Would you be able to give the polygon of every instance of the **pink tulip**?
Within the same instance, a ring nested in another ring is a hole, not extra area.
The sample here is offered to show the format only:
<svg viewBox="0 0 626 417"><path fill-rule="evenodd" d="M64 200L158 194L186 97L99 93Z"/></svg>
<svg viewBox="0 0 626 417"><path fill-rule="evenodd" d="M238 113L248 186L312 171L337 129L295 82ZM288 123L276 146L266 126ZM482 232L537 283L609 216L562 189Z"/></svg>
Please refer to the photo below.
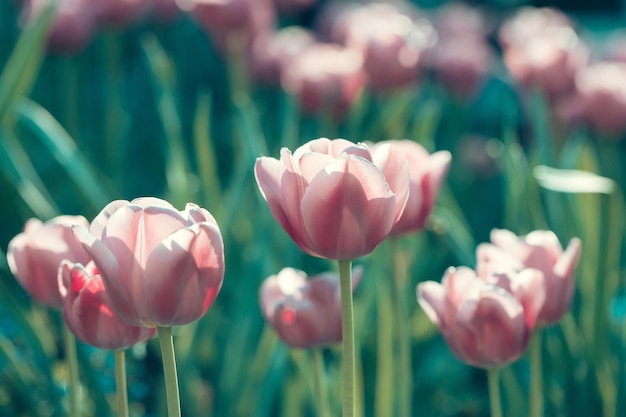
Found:
<svg viewBox="0 0 626 417"><path fill-rule="evenodd" d="M524 352L536 322L539 301L544 297L540 283L541 275L530 269L522 271L515 277L503 273L487 282L477 276L473 270L465 267L449 269L445 274L441 283L431 281L418 284L417 290L418 302L432 321L438 326L449 347L460 360L474 366L487 369L504 365L517 360Z"/></svg>
<svg viewBox="0 0 626 417"><path fill-rule="evenodd" d="M543 276L542 283L545 294L545 301L542 305L538 318L540 324L550 324L558 322L568 310L574 293L575 285L574 271L577 265L581 252L581 241L577 238L571 239L565 252L554 232L540 230L532 232L526 236L520 237L507 230L493 230L491 234L491 244L481 244L477 249L477 272L479 276L485 277L501 271L519 271L525 268L531 268L540 272Z"/></svg>
<svg viewBox="0 0 626 417"><path fill-rule="evenodd" d="M89 262L90 257L73 235L71 227L76 224L88 227L88 222L83 216L58 216L44 223L37 219L31 219L26 222L23 232L14 237L8 244L7 259L10 269L22 287L38 302L49 307L61 307L62 299L57 278L60 265L63 260L85 264Z"/></svg>
<svg viewBox="0 0 626 417"><path fill-rule="evenodd" d="M265 280L260 290L260 301L264 317L268 324L274 328L280 337L287 345L297 348L307 348L323 345L328 345L340 342L342 338L341 303L339 277L337 273L329 272L306 278L306 273L292 268L285 268L276 275L272 275ZM354 268L352 277L353 289L357 286L362 276L363 268Z"/></svg>
<svg viewBox="0 0 626 417"><path fill-rule="evenodd" d="M347 260L363 256L373 251L376 246L384 240L403 212L406 202L409 177L407 167L401 168L402 172L390 183L372 161L371 153L366 145L356 144L343 139L330 140L326 138L313 140L297 149L293 154L286 148L282 148L280 160L268 157L258 157L255 166L255 176L262 195L266 200L274 217L302 250L314 256L338 260Z"/></svg>
<svg viewBox="0 0 626 417"><path fill-rule="evenodd" d="M153 337L156 333L156 328L149 328L132 326L123 321L112 312L105 288L98 270L92 262L85 266L64 261L59 272L59 288L64 297L63 304L63 317L69 328L80 340L95 347L114 350L125 349L135 344L143 342Z"/></svg>
<svg viewBox="0 0 626 417"><path fill-rule="evenodd" d="M437 152L431 155L420 145L410 140L391 140L377 143L373 148L373 160L391 184L397 176L404 176L404 165L408 162L410 178L408 190L408 199L402 215L392 229L390 235L394 236L421 230L432 210L437 195L448 170L452 155L446 151Z"/></svg>
<svg viewBox="0 0 626 417"><path fill-rule="evenodd" d="M295 55L283 69L281 76L281 83L284 89L298 98L302 109L307 113L314 114L329 110L336 117L344 116L347 111L357 100L365 85L365 74L363 70L363 54L358 50L328 43L315 43L308 47L299 54Z"/></svg>
<svg viewBox="0 0 626 417"><path fill-rule="evenodd" d="M92 256L96 267L100 272L114 312L129 324L146 327L182 325L193 321L204 315L215 299L222 285L224 274L224 259L222 238L216 221L208 211L188 202L184 211L179 211L166 201L155 198L139 198L130 202L121 200L110 202L94 220L89 230L83 227L75 229L75 233Z"/></svg>

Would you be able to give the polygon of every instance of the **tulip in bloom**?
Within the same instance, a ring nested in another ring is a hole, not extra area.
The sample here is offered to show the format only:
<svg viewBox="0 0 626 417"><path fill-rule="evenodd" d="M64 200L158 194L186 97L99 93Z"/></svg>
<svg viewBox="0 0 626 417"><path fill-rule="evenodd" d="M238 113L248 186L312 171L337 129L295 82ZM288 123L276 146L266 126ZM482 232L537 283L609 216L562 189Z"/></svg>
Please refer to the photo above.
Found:
<svg viewBox="0 0 626 417"><path fill-rule="evenodd" d="M338 260L349 260L368 254L384 240L402 214L408 195L409 174L406 162L399 169L394 179L390 183L372 161L372 156L367 145L353 143L343 139L320 138L309 142L292 152L284 147L281 151L281 158L259 157L255 165L255 174L258 185L274 217L302 250L314 256Z"/></svg>
<svg viewBox="0 0 626 417"><path fill-rule="evenodd" d="M14 237L8 244L7 259L10 269L22 287L38 302L49 307L62 307L62 298L58 284L58 273L60 265L63 260L85 264L89 263L90 257L73 235L71 227L75 225L88 226L88 222L83 216L58 216L44 223L37 219L31 219L26 222L23 232Z"/></svg>
<svg viewBox="0 0 626 417"><path fill-rule="evenodd" d="M545 297L540 284L541 275L530 268L519 273L511 272L494 276L487 280L480 279L473 270L465 267L449 268L440 284L432 281L420 283L417 288L417 295L419 303L429 317L439 328L449 347L458 358L464 362L477 367L488 369L501 366L517 360L524 352L536 323L538 310Z"/></svg>
<svg viewBox="0 0 626 417"><path fill-rule="evenodd" d="M166 327L189 323L203 316L215 299L222 285L224 273L224 258L222 237L216 221L208 211L190 202L183 211L178 211L168 202L155 198L138 198L130 202L121 200L110 202L94 220L89 230L84 227L75 228L75 233L91 256L102 277L105 288L110 298L110 306L113 312L131 325L149 327Z"/></svg>
<svg viewBox="0 0 626 417"><path fill-rule="evenodd" d="M432 210L437 195L450 166L451 154L447 151L441 151L430 155L422 146L411 140L388 140L373 145L373 161L379 168L390 182L398 175L404 176L404 166L408 163L410 178L407 203L401 216L389 234L394 236L421 230Z"/></svg>
<svg viewBox="0 0 626 417"><path fill-rule="evenodd" d="M285 268L276 275L272 275L265 280L260 290L260 301L264 318L276 331L281 339L288 345L295 348L307 348L328 345L340 342L342 337L340 282L337 273L329 272L306 278L306 273L292 268ZM362 276L363 269L359 267L354 269L352 276L353 289L357 286Z"/></svg>
<svg viewBox="0 0 626 417"><path fill-rule="evenodd" d="M542 284L546 296L539 312L538 320L540 324L550 324L558 322L568 310L574 293L575 285L574 271L577 265L581 252L581 241L577 238L571 239L565 252L554 232L541 230L534 231L520 238L510 231L496 229L491 232L491 244L481 244L477 249L477 272L479 276L486 277L493 273L509 270L519 271L525 268L531 268L541 272L543 277Z"/></svg>
<svg viewBox="0 0 626 417"><path fill-rule="evenodd" d="M63 317L69 328L80 340L95 347L114 350L123 350L135 344L143 342L153 337L156 333L156 328L149 328L133 326L123 321L113 313L110 307L108 297L98 270L92 262L85 266L64 261L59 272L59 282L60 290L64 298L63 303Z"/></svg>

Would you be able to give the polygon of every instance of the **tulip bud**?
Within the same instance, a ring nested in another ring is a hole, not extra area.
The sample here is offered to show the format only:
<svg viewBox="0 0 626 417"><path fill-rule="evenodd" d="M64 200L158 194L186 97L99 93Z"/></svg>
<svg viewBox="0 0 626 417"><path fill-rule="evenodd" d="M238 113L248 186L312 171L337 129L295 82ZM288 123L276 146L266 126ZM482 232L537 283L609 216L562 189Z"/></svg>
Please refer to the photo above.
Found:
<svg viewBox="0 0 626 417"><path fill-rule="evenodd" d="M62 297L59 290L58 281L58 273L61 262L65 260L78 263L87 264L91 258L75 238L71 230L72 225L88 226L87 220L81 216L58 216L44 223L37 219L31 219L26 222L23 232L14 237L8 244L7 259L10 269L22 287L38 302L49 307L60 307L62 303Z"/></svg>
<svg viewBox="0 0 626 417"><path fill-rule="evenodd" d="M255 166L255 176L261 192L267 202L274 217L302 250L314 256L338 260L348 260L369 254L380 243L384 240L393 226L398 220L406 204L409 177L407 168L404 175L399 175L392 189L382 172L374 165L370 151L366 145L358 145L343 139L330 140L325 137L311 141L295 150L293 154L287 148L282 148L280 160L268 157L258 157Z"/></svg>
<svg viewBox="0 0 626 417"><path fill-rule="evenodd" d="M340 285L338 273L330 272L321 274L307 278L305 272L289 268L285 268L276 275L272 275L264 281L260 291L260 301L264 317L268 324L274 328L283 342L294 348L308 348L333 344L341 341L342 337ZM352 280L353 290L358 284L362 276L363 269L359 267L353 269Z"/></svg>
<svg viewBox="0 0 626 417"><path fill-rule="evenodd" d="M373 161L381 170L389 182L392 190L398 194L395 189L395 180L398 175L405 175L403 165L408 166L409 176L408 200L399 219L391 230L390 235L395 236L420 230L424 227L434 205L437 195L449 168L452 155L447 151L440 151L431 155L420 145L413 141L407 140L388 140L373 145Z"/></svg>
<svg viewBox="0 0 626 417"><path fill-rule="evenodd" d="M449 347L460 360L474 366L487 369L502 366L517 360L525 351L536 321L536 308L529 297L532 289L542 290L536 283L540 276L532 271L525 273L524 284L517 288L521 300L513 293L510 284L507 289L497 285L497 281L487 282L476 276L475 272L468 268L449 268L440 284L432 281L420 283L417 288L417 295L419 303L429 317L439 328ZM543 297L543 293L535 291L534 296ZM504 282L510 282L507 277Z"/></svg>
<svg viewBox="0 0 626 417"><path fill-rule="evenodd" d="M477 249L477 274L484 278L494 273L505 271L520 271L526 268L531 268L538 271L542 274L542 290L546 295L545 300L538 314L538 320L540 324L545 325L558 322L569 309L574 292L575 286L574 271L577 265L581 252L581 241L577 238L571 239L565 252L556 236L552 231L534 231L525 236L519 237L507 230L496 230L491 233L491 244L480 244Z"/></svg>
<svg viewBox="0 0 626 417"><path fill-rule="evenodd" d="M94 220L89 230L84 227L75 227L74 232L93 259L95 265L101 275L110 300L111 309L125 321L135 326L154 327L164 327L189 323L203 316L215 299L222 285L224 274L224 258L222 237L216 221L209 212L189 202L184 211L179 211L166 201L155 198L139 198L132 201L115 201L106 206Z"/></svg>
<svg viewBox="0 0 626 417"><path fill-rule="evenodd" d="M69 328L80 340L95 347L106 349L117 350L125 349L135 344L146 341L156 335L156 328L150 328L132 326L123 321L113 313L100 275L94 264L90 263L85 266L63 261L59 274L59 285L63 298L63 317Z"/></svg>

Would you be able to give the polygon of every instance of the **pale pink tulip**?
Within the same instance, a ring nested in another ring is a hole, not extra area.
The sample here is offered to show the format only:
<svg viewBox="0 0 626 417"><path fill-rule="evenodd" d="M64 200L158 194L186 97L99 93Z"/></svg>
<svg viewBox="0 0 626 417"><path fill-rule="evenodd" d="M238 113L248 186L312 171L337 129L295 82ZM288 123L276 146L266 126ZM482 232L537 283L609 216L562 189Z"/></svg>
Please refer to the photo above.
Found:
<svg viewBox="0 0 626 417"><path fill-rule="evenodd" d="M373 147L373 160L391 184L394 184L398 176L404 176L404 164L408 163L410 178L407 203L401 216L389 234L394 236L417 231L423 228L431 212L438 193L448 171L452 155L447 151L441 151L430 154L419 144L410 140L390 140L377 143ZM398 187L400 192L403 187Z"/></svg>
<svg viewBox="0 0 626 417"><path fill-rule="evenodd" d="M363 70L363 56L359 50L328 43L315 43L293 57L283 69L281 76L281 84L284 89L298 98L302 109L307 113L312 114L329 111L336 117L343 116L356 101L365 86L365 74Z"/></svg>
<svg viewBox="0 0 626 417"><path fill-rule="evenodd" d="M299 348L306 348L329 345L340 342L342 337L340 284L338 273L329 272L309 277L305 272L291 268L284 268L277 275L273 275L266 279L260 288L260 302L265 320L276 331L283 342L292 347ZM362 276L363 269L359 267L353 269L352 280L353 290L358 284Z"/></svg>
<svg viewBox="0 0 626 417"><path fill-rule="evenodd" d="M92 262L85 266L64 261L59 272L59 287L64 298L63 303L63 317L69 328L76 337L82 341L95 347L114 350L125 349L131 346L148 340L156 334L156 328L149 328L133 326L123 321L112 312L107 294L99 272Z"/></svg>
<svg viewBox="0 0 626 417"><path fill-rule="evenodd" d="M26 222L23 232L14 237L8 244L7 259L11 271L24 289L38 302L49 307L62 307L62 298L58 284L58 273L60 265L63 260L85 264L89 262L90 257L73 235L71 227L76 224L88 227L88 222L83 216L58 216L44 223L37 219L31 219Z"/></svg>
<svg viewBox="0 0 626 417"><path fill-rule="evenodd" d="M484 277L503 271L519 271L525 268L533 268L543 275L542 284L546 296L538 317L539 323L544 325L558 322L569 309L575 288L575 282L574 271L577 265L581 252L581 241L577 238L571 239L565 252L554 232L541 230L534 231L525 236L519 237L509 230L497 229L491 232L491 244L485 242L477 247L477 272L479 276Z"/></svg>
<svg viewBox="0 0 626 417"><path fill-rule="evenodd" d="M538 309L536 298L544 296L538 282L542 276L531 269L519 273L519 277L510 277L504 274L487 282L478 277L473 270L465 267L449 269L445 274L441 283L431 281L420 283L417 288L417 295L419 303L429 317L439 328L449 347L458 358L464 362L480 368L489 368L498 367L515 361L523 354L535 325Z"/></svg>
<svg viewBox="0 0 626 417"><path fill-rule="evenodd" d="M314 256L338 260L348 260L369 254L380 243L384 240L403 212L406 201L409 178L408 167L402 168L404 175L398 174L392 185L373 163L370 151L366 145L353 143L343 139L330 140L326 138L320 138L309 142L292 152L283 147L280 160L269 157L258 157L255 166L255 174L258 186L274 217L302 250Z"/></svg>
<svg viewBox="0 0 626 417"><path fill-rule="evenodd" d="M120 200L109 203L93 221L89 230L83 227L74 230L93 260L102 277L111 302L111 309L124 320L133 325L147 327L181 325L191 322L203 316L215 299L222 285L224 274L224 258L222 237L216 221L208 211L188 202L185 210L179 211L166 201L155 198L139 198L130 202Z"/></svg>

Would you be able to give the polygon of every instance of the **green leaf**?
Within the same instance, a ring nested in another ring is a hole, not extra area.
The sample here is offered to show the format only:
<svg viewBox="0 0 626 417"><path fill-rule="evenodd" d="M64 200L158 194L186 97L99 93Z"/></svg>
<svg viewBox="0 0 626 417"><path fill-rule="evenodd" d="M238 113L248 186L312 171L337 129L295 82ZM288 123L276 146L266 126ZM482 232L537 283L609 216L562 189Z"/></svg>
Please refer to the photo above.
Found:
<svg viewBox="0 0 626 417"><path fill-rule="evenodd" d="M22 124L39 138L43 144L59 163L75 183L80 191L95 210L98 211L107 204L110 200L103 186L96 177L87 160L81 153L76 144L68 133L48 111L33 101L26 99L17 100L14 110L18 117L18 122Z"/></svg>
<svg viewBox="0 0 626 417"><path fill-rule="evenodd" d="M588 193L611 194L614 192L616 185L614 181L608 178L597 175L593 173L581 170L571 169L557 169L542 165L538 165L533 170L533 175L542 187L549 190L565 193Z"/></svg>
<svg viewBox="0 0 626 417"><path fill-rule="evenodd" d="M30 23L19 38L14 50L0 76L0 121L5 119L8 111L17 97L27 94L35 79L44 56L47 31L54 16L56 1L45 2L36 20Z"/></svg>

